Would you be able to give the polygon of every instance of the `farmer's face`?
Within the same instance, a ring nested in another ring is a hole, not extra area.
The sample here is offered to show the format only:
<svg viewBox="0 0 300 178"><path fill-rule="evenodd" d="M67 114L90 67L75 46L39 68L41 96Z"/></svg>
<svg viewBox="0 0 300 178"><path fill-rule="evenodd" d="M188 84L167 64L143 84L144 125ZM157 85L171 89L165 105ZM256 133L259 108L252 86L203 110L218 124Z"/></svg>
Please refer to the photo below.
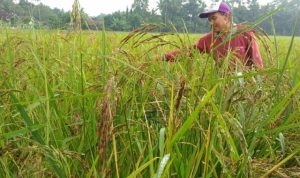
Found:
<svg viewBox="0 0 300 178"><path fill-rule="evenodd" d="M214 13L213 13L209 15L208 19L211 25L213 31L216 32L223 32L227 30L229 22L229 18L228 14L222 14L218 12Z"/></svg>

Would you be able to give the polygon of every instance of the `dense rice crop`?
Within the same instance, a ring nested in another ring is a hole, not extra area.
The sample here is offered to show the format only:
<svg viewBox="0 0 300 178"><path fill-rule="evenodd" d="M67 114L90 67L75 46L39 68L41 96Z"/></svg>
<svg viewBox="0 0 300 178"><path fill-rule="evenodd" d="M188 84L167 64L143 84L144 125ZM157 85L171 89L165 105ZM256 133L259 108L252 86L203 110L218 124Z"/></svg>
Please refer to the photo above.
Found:
<svg viewBox="0 0 300 178"><path fill-rule="evenodd" d="M202 55L196 52L192 58L184 56L180 57L177 62L170 63L157 60L158 55L178 46L182 48L192 43L199 35L172 35L160 37L169 43L163 46L161 41L154 39L154 43L142 40L152 38L154 34L140 35L127 41L121 46L121 41L128 34L108 32L79 32L20 30L1 29L0 46L0 120L0 177L189 177L255 177L271 175L277 177L291 176L300 177L300 146L299 142L300 112L300 39L292 37L271 37L269 42L272 58L262 49L266 65L265 69L245 71L239 76L227 69L226 65L216 66L210 55Z"/></svg>

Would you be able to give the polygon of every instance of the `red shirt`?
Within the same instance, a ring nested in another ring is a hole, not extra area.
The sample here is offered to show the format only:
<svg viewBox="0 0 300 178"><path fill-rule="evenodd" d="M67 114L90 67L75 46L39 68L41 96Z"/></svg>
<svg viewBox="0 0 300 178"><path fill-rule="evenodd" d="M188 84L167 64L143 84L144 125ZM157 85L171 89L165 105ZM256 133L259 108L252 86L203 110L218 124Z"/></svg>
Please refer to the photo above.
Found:
<svg viewBox="0 0 300 178"><path fill-rule="evenodd" d="M257 43L254 36L254 32L248 31L238 35L230 40L224 44L220 45L227 38L223 36L212 35L214 34L211 32L201 37L193 47L198 49L200 53L211 53L213 50L214 59L219 60L225 57L229 52L233 52L236 60L240 60L243 64L249 66L253 64L258 68L263 68L264 65L261 56ZM167 53L165 57L167 61L174 61L176 56L181 52L178 50L174 50Z"/></svg>

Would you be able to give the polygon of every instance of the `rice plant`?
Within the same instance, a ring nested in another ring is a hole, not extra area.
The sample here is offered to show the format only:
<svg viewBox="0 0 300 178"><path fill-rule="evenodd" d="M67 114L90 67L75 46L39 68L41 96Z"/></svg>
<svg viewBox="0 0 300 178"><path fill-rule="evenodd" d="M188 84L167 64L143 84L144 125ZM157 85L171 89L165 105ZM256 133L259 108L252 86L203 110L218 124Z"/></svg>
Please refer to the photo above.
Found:
<svg viewBox="0 0 300 178"><path fill-rule="evenodd" d="M176 177L298 177L300 170L300 148L299 141L300 114L299 45L300 39L293 34L289 37L262 38L261 45L268 44L262 51L266 66L263 70L249 70L237 75L228 69L228 60L217 66L211 56L202 54L189 48L198 35L180 34L172 27L174 33L153 33L153 29L158 29L162 26L153 24L142 27L128 34L109 32L104 29L100 32L78 32L1 29L0 51L1 61L0 116L1 120L0 135L0 177L9 177ZM193 55L180 55L176 62L168 62L160 60L159 55L173 48L190 51ZM271 17L271 13L248 28L254 28L261 20ZM295 22L294 32L299 28Z"/></svg>

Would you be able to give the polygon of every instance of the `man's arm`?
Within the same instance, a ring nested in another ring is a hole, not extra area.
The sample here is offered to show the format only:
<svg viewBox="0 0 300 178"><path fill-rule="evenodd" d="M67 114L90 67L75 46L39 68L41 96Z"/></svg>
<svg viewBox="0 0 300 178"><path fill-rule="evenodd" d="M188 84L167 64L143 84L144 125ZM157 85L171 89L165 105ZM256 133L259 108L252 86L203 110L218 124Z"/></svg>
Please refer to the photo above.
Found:
<svg viewBox="0 0 300 178"><path fill-rule="evenodd" d="M177 50L173 50L168 52L163 56L164 60L165 60L169 62L174 62L176 59L176 55L177 57L180 52L180 51L178 48Z"/></svg>
<svg viewBox="0 0 300 178"><path fill-rule="evenodd" d="M193 46L189 48L185 51L184 50L185 55L189 56L190 58L192 55L191 50L194 49L198 49L200 53L204 53L207 52L206 45L207 47L207 42L208 44L211 37L210 34L208 34L197 40L197 41ZM164 60L171 62L173 62L175 61L177 56L183 52L178 49L177 50L173 50L168 52L164 55Z"/></svg>

